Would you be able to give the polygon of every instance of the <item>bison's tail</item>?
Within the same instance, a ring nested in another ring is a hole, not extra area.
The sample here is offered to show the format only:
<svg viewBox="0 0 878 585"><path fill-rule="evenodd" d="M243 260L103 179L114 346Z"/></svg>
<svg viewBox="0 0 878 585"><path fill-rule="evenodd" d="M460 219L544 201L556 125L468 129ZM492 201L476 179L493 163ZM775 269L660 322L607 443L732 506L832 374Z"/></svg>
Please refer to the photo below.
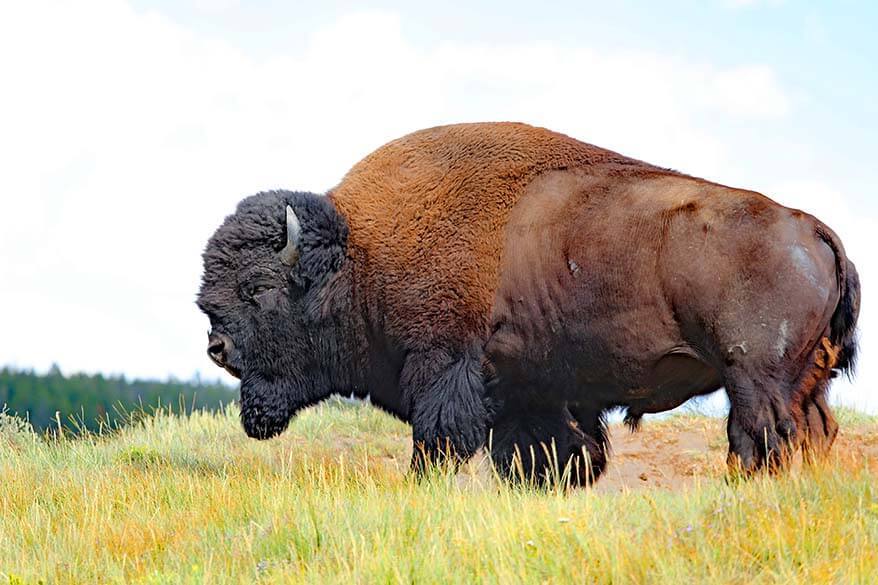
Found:
<svg viewBox="0 0 878 585"><path fill-rule="evenodd" d="M853 263L847 257L843 247L837 235L825 225L818 223L817 234L834 252L836 259L836 269L837 281L840 288L840 297L830 322L830 340L839 352L836 367L850 377L855 369L858 350L858 343L856 327L860 306L860 283L858 273Z"/></svg>

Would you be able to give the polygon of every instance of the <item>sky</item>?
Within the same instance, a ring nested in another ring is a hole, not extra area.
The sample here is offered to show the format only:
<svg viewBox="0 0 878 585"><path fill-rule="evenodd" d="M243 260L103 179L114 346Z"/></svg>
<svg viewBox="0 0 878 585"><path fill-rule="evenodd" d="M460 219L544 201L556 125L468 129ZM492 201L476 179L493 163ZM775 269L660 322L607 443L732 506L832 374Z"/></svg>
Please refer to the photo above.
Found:
<svg viewBox="0 0 878 585"><path fill-rule="evenodd" d="M656 2L508 2L376 3L207 0L143 1L102 0L93 2L6 2L0 9L0 363L45 371L54 362L65 372L124 373L128 377L232 379L211 364L205 354L207 320L194 305L205 241L241 198L272 187L325 192L359 159L389 140L423 127L466 121L514 120L544 126L634 157L730 185L759 191L782 203L814 213L839 233L862 278L861 365L856 380L836 384L833 400L878 413L878 312L878 263L873 252L878 244L878 40L878 3L747 0Z"/></svg>

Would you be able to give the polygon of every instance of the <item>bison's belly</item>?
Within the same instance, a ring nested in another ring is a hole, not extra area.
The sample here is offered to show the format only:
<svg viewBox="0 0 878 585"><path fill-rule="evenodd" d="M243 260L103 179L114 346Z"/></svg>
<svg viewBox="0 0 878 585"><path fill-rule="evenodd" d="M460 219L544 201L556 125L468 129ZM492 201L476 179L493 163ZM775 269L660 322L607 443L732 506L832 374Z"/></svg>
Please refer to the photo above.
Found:
<svg viewBox="0 0 878 585"><path fill-rule="evenodd" d="M695 356L687 353L671 352L656 362L649 371L643 385L629 390L620 396L619 405L628 407L630 414L638 417L643 414L663 412L678 407L691 398L712 392L720 388L722 384L719 372L714 368Z"/></svg>
<svg viewBox="0 0 878 585"><path fill-rule="evenodd" d="M494 371L495 385L504 397L534 403L550 398L603 407L626 406L639 414L660 412L674 408L692 397L714 391L721 386L720 374L684 344L675 342L664 329L649 326L656 323L656 315L649 315L646 307L627 315L602 319L548 318L543 314L526 317L521 313L498 324L486 347L486 356Z"/></svg>

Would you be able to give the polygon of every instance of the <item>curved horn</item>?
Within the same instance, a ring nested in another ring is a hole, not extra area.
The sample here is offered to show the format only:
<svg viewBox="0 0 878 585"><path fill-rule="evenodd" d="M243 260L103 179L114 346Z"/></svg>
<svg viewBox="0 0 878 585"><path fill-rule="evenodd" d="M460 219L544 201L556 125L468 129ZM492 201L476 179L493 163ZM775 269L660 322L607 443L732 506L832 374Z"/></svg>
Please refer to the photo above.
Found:
<svg viewBox="0 0 878 585"><path fill-rule="evenodd" d="M298 248L301 230L300 223L296 215L291 206L286 205L286 223L287 241L285 247L279 252L282 263L289 265L294 265L298 259L299 255Z"/></svg>

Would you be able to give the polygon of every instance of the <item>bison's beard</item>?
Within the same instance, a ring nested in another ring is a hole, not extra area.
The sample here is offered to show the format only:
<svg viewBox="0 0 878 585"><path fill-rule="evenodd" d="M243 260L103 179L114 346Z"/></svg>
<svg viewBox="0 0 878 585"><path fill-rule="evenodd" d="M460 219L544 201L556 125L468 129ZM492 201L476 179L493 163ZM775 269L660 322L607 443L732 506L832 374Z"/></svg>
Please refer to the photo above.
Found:
<svg viewBox="0 0 878 585"><path fill-rule="evenodd" d="M249 437L263 440L272 438L285 430L296 411L293 388L291 384L281 379L267 380L261 374L245 372L241 382L240 392L241 420L243 428Z"/></svg>

